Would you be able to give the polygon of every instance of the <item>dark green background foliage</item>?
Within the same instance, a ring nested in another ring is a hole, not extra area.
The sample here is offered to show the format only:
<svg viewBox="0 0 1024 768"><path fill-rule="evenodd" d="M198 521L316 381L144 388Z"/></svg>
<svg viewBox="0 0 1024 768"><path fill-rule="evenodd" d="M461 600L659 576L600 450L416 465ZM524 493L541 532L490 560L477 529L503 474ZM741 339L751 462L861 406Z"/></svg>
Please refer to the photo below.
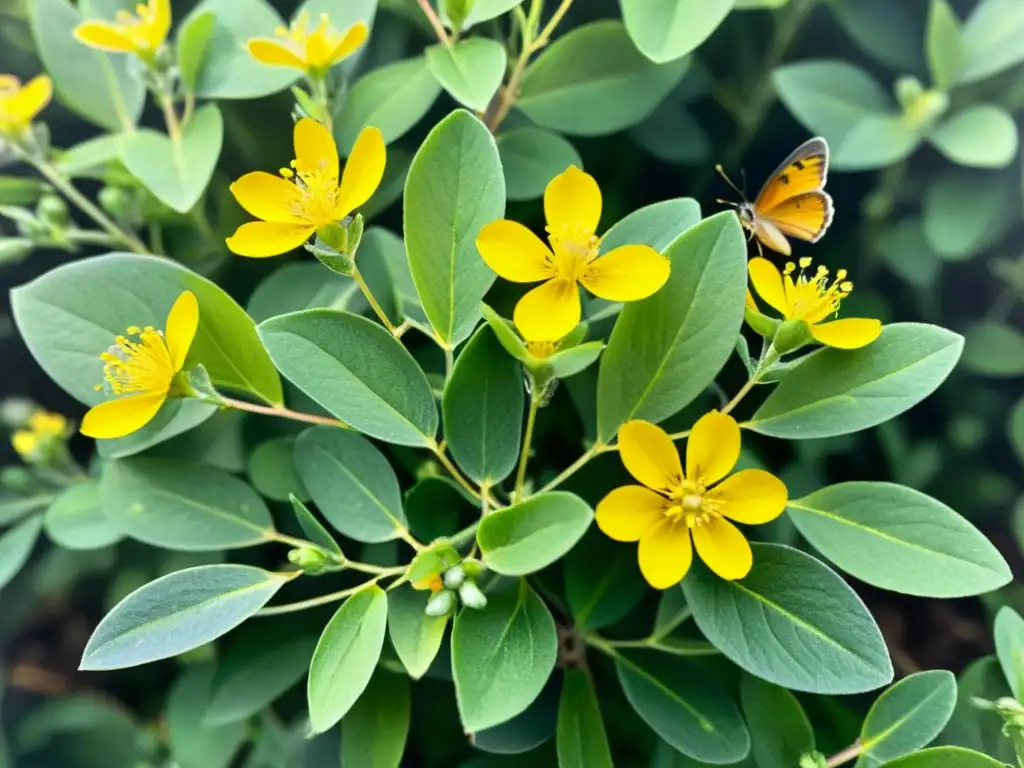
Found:
<svg viewBox="0 0 1024 768"><path fill-rule="evenodd" d="M708 6L701 22L666 35L652 9L672 1L627 3L626 26L657 68L609 21L584 31L595 39L568 52L558 42L586 23L623 16L616 0L576 0L498 137L509 201L506 216L543 231L540 194L551 175L577 162L598 180L605 198L601 232L642 205L693 196L707 217L734 195L713 172L715 162L750 180L748 195L801 140L822 133L832 144L835 222L819 245L796 244L796 253L848 271L856 286L843 315L937 324L967 336L962 362L936 394L896 420L850 436L789 442L745 432L745 461L778 472L799 504L833 509L850 500L812 492L845 481L892 481L926 493L960 512L984 532L1016 572L1024 565L1024 209L1017 133L1024 105L1024 1L1010 0L691 0ZM179 765L183 768L316 768L338 764L338 727L305 741L303 676L332 607L259 620L184 656L123 671L79 673L79 661L101 670L103 648L84 649L97 621L130 591L184 567L206 565L227 581L255 578L243 565L280 566L263 551L241 549L227 566L220 547L245 547L273 517L282 531L298 534L287 495L323 494L324 477L281 476L279 457L291 455L298 428L223 412L151 452L211 464L205 487L237 495L230 473L245 478L262 495L215 531L162 532L157 519L128 521L135 540L181 535L175 553L148 547L107 525L91 488L47 513L43 538L33 517L0 538L0 616L4 671L0 766L91 768ZM812 748L829 755L861 736L871 746L856 765L869 768L932 742L973 748L1008 762L1015 758L996 715L971 707L970 696L992 699L1011 693L993 651L1008 668L1022 641L1009 611L991 628L1000 606L1024 607L1024 595L1013 585L976 599L942 600L893 594L880 571L850 580L882 630L899 683L883 694L794 694L748 675L722 656L588 655L601 703L583 672L556 673L531 707L511 721L464 736L446 647L414 683L403 674L423 648L385 645L383 661L341 726L343 766L395 766L408 730L403 766L478 768L611 765L686 768L704 765L669 748L712 726L719 740L700 739L697 757L721 765L752 746L743 766L790 768ZM201 220L182 214L199 192L183 188L176 200L144 201L169 252L231 293L258 323L287 311L334 304L361 311L360 300L299 251L285 293L262 281L285 262L238 260L219 245L242 219L226 185L246 170L278 167L290 151L292 98L285 91L251 101L219 100L225 139ZM357 63L347 114L335 131L345 152L374 102L367 92L375 76L407 109L375 116L389 141L387 179L365 212L371 225L402 232L401 188L407 164L431 128L457 105L438 81L471 107L484 107L474 89L460 89L441 50L428 51L426 65L386 70L437 42L414 0L381 0L368 49ZM691 623L672 634L672 616L686 607L679 588L660 598L639 577L633 553L591 530L567 557L493 600L516 603L517 631L554 631L531 611L543 596L560 626L571 621L616 639L653 635L690 655L709 650ZM30 397L49 409L79 416L82 410L40 371L12 327L6 291L80 254L41 249L26 259L0 251L2 395ZM425 541L472 521L474 512L458 490L410 448L381 445L397 474L381 494L403 499L410 530ZM595 438L596 365L562 383L536 423L534 472L549 480L579 455L582 440ZM761 528L754 568L782 568L799 554L773 545L810 542L855 578L859 548L810 514ZM0 70L27 78L41 70L27 14L57 1L0 0ZM394 237L371 228L358 256L387 313L398 317L412 282L372 273L395 256ZM581 95L573 110L553 109L548 88L568 71L592 74L623 59L630 76ZM565 485L592 505L625 478L617 455L600 456ZM681 430L746 379L735 355L714 386L665 426ZM79 116L54 103L44 115L56 147L70 147L96 134ZM887 679L876 638L855 638L862 683L840 693L872 689ZM149 471L144 459L126 459L104 477L102 494L126 494ZM921 590L952 597L989 589L988 574L966 570ZM398 553L386 530L361 531L362 560L391 566ZM698 566L684 585L691 605L733 599ZM964 752L920 752L895 764L909 768L972 767ZM11 176L0 170L0 205L32 204L38 190ZM397 590L387 621L399 624L421 614L425 595ZM0 524L22 516L13 468L0 482ZM366 593L349 610L364 611L369 645L383 628L378 595ZM520 289L499 280L486 299L508 318ZM124 168L79 182L85 191L135 183ZM412 354L430 375L444 370L437 348L413 343ZM699 627L724 652L729 644L728 615ZM862 611L845 586L822 579L829 598ZM510 33L507 15L481 25L481 34L502 41ZM700 718L650 681L667 680L703 713ZM455 623L455 644L482 632L466 614ZM592 339L610 331L595 303ZM267 329L287 348L288 322ZM444 623L420 637L420 643L439 643ZM174 17L183 19L193 4L174 0ZM920 515L942 517L946 508L925 504ZM139 445L122 442L111 455L133 454ZM891 578L913 581L914 561ZM89 457L87 440L74 438L75 454ZM292 388L289 403L316 405ZM296 4L272 0L285 19ZM307 433L298 442L313 451L318 436ZM32 549L24 570L8 565ZM264 603L280 585L262 582ZM4 443L0 455L8 466L17 460ZM533 167L522 155L540 151L542 162ZM361 444L343 447L370 462ZM725 654L743 667L743 648ZM594 583L608 584L598 600L590 592ZM910 712L893 733L883 727Z"/></svg>

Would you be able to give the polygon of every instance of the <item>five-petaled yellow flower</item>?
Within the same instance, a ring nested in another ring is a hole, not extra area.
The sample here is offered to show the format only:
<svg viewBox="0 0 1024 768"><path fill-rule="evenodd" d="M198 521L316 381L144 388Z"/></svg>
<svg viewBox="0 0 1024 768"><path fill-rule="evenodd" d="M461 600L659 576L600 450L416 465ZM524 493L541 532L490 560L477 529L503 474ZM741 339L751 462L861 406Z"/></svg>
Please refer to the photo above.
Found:
<svg viewBox="0 0 1024 768"><path fill-rule="evenodd" d="M251 257L275 256L300 247L314 232L343 220L372 196L383 178L386 159L385 143L378 128L367 127L359 134L339 182L339 157L334 139L326 127L311 118L302 118L294 127L294 158L289 169L280 169L281 176L259 171L246 174L229 187L239 204L248 212L263 221L244 223L226 242L230 250L239 255Z"/></svg>
<svg viewBox="0 0 1024 768"><path fill-rule="evenodd" d="M614 541L639 542L639 566L646 580L656 589L667 589L682 580L692 564L692 542L701 558L719 577L729 580L744 578L752 567L752 550L742 532L725 518L746 524L764 524L781 515L787 501L787 488L778 478L764 470L746 469L727 477L740 455L740 428L732 417L713 410L699 419L690 432L686 452L686 468L684 473L677 450L668 435L660 428L646 421L629 421L618 432L618 447L625 467L640 484L615 488L598 504L596 518L599 528Z"/></svg>
<svg viewBox="0 0 1024 768"><path fill-rule="evenodd" d="M169 396L174 379L182 368L198 327L199 311L197 299L193 293L186 291L178 296L167 317L165 333L150 326L143 328L132 326L127 329L127 335L116 337L114 345L101 355L106 388L115 397L93 407L85 415L80 428L83 434L96 438L118 438L135 432L151 420Z"/></svg>
<svg viewBox="0 0 1024 768"><path fill-rule="evenodd" d="M513 321L527 341L555 341L567 335L581 320L581 306L577 282L595 295L613 301L633 301L648 297L661 288L669 278L670 264L669 260L648 245L624 245L598 258L600 240L596 235L602 207L601 191L592 176L571 165L548 184L543 198L550 248L522 224L507 220L491 222L482 228L476 240L477 247L488 266L506 280L525 283L545 281L521 298L514 311Z"/></svg>
<svg viewBox="0 0 1024 768"><path fill-rule="evenodd" d="M35 117L48 105L52 96L52 81L47 75L38 75L23 86L14 75L0 74L0 135L11 136L18 136L26 131Z"/></svg>
<svg viewBox="0 0 1024 768"><path fill-rule="evenodd" d="M304 71L314 78L322 77L329 69L355 52L365 41L368 35L367 25L360 20L341 33L331 25L327 14L321 14L319 24L312 32L308 31L309 13L303 10L293 21L290 28L279 27L274 31L277 38L259 37L248 40L247 47L250 54L259 61L268 65L289 67Z"/></svg>
<svg viewBox="0 0 1024 768"><path fill-rule="evenodd" d="M829 283L829 270L820 264L812 278L803 273L812 264L809 257L800 258L800 270L795 280L793 276L797 266L789 262L782 273L768 259L757 257L750 260L748 266L750 277L757 294L787 320L801 320L806 323L813 338L820 343L842 349L854 349L867 345L881 334L882 324L879 319L848 318L824 322L828 317L837 313L841 302L853 290L853 283L847 280L847 271L839 269L833 282ZM757 309L748 290L747 307Z"/></svg>
<svg viewBox="0 0 1024 768"><path fill-rule="evenodd" d="M14 449L24 460L29 461L33 458L38 448L54 440L63 439L66 435L68 427L67 419L62 415L39 409L32 413L24 428L17 430L12 436L11 442Z"/></svg>
<svg viewBox="0 0 1024 768"><path fill-rule="evenodd" d="M104 51L134 54L147 63L154 63L156 55L166 39L171 27L171 15L170 0L149 0L144 4L137 4L135 15L123 10L118 11L113 22L90 20L80 23L73 31L74 37L85 45Z"/></svg>

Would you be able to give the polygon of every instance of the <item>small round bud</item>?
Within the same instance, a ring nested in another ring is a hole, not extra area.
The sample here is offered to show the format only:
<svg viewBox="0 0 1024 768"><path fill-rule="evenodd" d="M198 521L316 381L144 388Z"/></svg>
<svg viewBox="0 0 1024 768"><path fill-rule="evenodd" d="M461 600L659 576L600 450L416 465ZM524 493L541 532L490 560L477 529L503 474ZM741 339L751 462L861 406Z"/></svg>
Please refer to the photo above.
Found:
<svg viewBox="0 0 1024 768"><path fill-rule="evenodd" d="M924 91L922 84L916 77L910 76L903 76L897 80L894 87L894 91L898 101L902 107L906 108L920 97Z"/></svg>
<svg viewBox="0 0 1024 768"><path fill-rule="evenodd" d="M36 211L39 217L54 226L66 226L70 220L68 207L63 199L55 195L47 194L39 200Z"/></svg>
<svg viewBox="0 0 1024 768"><path fill-rule="evenodd" d="M447 590L443 590L433 594L427 603L424 612L427 616L436 617L440 617L446 615L452 611L455 606L455 596L453 592Z"/></svg>
<svg viewBox="0 0 1024 768"><path fill-rule="evenodd" d="M24 492L32 489L34 483L32 474L24 467L13 465L15 466L7 466L0 469L0 487L11 490Z"/></svg>
<svg viewBox="0 0 1024 768"><path fill-rule="evenodd" d="M480 561L474 558L473 559L467 558L461 564L464 570L466 577L475 582L486 570L486 566Z"/></svg>
<svg viewBox="0 0 1024 768"><path fill-rule="evenodd" d="M473 581L465 581L459 588L459 596L464 606L473 609L483 609L487 604L487 598Z"/></svg>
<svg viewBox="0 0 1024 768"><path fill-rule="evenodd" d="M288 560L306 572L315 573L321 571L326 564L327 559L322 551L309 547L294 548L288 552Z"/></svg>
<svg viewBox="0 0 1024 768"><path fill-rule="evenodd" d="M131 204L131 200L129 194L123 189L119 187L109 186L105 186L98 193L98 201L101 207L108 213L117 219L125 219Z"/></svg>
<svg viewBox="0 0 1024 768"><path fill-rule="evenodd" d="M443 575L444 586L450 589L457 589L462 585L465 580L466 575L465 571L461 565L455 565L447 570Z"/></svg>

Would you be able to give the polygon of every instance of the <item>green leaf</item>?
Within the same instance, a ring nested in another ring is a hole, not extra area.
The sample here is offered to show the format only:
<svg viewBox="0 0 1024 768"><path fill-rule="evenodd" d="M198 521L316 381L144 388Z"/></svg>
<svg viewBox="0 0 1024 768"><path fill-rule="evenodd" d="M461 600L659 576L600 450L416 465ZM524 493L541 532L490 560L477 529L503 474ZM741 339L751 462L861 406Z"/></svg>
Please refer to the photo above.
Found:
<svg viewBox="0 0 1024 768"><path fill-rule="evenodd" d="M630 137L643 149L658 159L668 163L687 165L698 165L708 161L712 153L711 141L706 131L691 112L685 105L672 100L665 100L644 121L630 130Z"/></svg>
<svg viewBox="0 0 1024 768"><path fill-rule="evenodd" d="M336 117L334 131L339 151L348 156L362 128L369 126L377 127L382 133L386 144L390 144L405 135L427 113L441 91L441 87L432 73L425 57L420 56L388 64L370 72L355 82L349 91L342 110Z"/></svg>
<svg viewBox="0 0 1024 768"><path fill-rule="evenodd" d="M659 422L678 412L696 398L714 379L732 353L742 321L746 282L746 243L736 215L724 211L686 230L664 250L673 267L667 284L653 296L626 306L617 320L601 363L598 381L598 433L601 440L609 443L622 424L633 418Z"/></svg>
<svg viewBox="0 0 1024 768"><path fill-rule="evenodd" d="M363 260L379 257L386 265L392 288L397 311L401 318L408 320L421 330L427 328L428 321L420 303L408 262L404 241L391 231L377 227L372 227L364 233L360 249Z"/></svg>
<svg viewBox="0 0 1024 768"><path fill-rule="evenodd" d="M1019 141L1018 130L1012 116L1002 107L992 104L974 104L949 117L930 134L929 140L939 152L952 161L964 166L982 168L1000 168L1009 165L1017 153Z"/></svg>
<svg viewBox="0 0 1024 768"><path fill-rule="evenodd" d="M524 501L493 512L483 518L476 534L484 563L492 570L503 575L518 576L537 571L556 561L572 548L585 532L593 519L593 510L575 494L555 491L536 495Z"/></svg>
<svg viewBox="0 0 1024 768"><path fill-rule="evenodd" d="M620 0L625 27L633 41L642 53L653 62L662 63L677 59L695 50L716 30L733 8L734 0L707 0L701 3L693 3L686 0Z"/></svg>
<svg viewBox="0 0 1024 768"><path fill-rule="evenodd" d="M84 177L105 178L107 169L112 162L118 162L119 149L122 136L118 134L108 134L86 140L57 155L56 167L63 174L69 177Z"/></svg>
<svg viewBox="0 0 1024 768"><path fill-rule="evenodd" d="M306 673L316 644L316 638L307 634L296 634L295 629L283 623L266 627L265 620L239 630L237 640L231 643L219 661L211 692L199 706L205 724L213 726L242 721L259 712L299 682Z"/></svg>
<svg viewBox="0 0 1024 768"><path fill-rule="evenodd" d="M478 484L494 485L505 479L515 467L519 452L524 405L524 391L522 373L516 360L508 355L489 326L483 325L461 351L445 388L442 406L446 443L459 467Z"/></svg>
<svg viewBox="0 0 1024 768"><path fill-rule="evenodd" d="M500 134L496 141L505 177L507 199L517 201L531 200L541 197L548 183L557 175L570 166L582 167L582 161L574 146L559 134L539 128L530 127L511 130Z"/></svg>
<svg viewBox="0 0 1024 768"><path fill-rule="evenodd" d="M628 214L609 229L601 239L601 254L607 253L620 246L634 244L645 244L669 256L668 249L682 234L701 222L701 213L700 204L692 198L676 198L657 202L636 210ZM724 225L725 221L719 220L719 225Z"/></svg>
<svg viewBox="0 0 1024 768"><path fill-rule="evenodd" d="M355 433L332 427L320 426L304 430L295 443L295 465L314 502L329 523L346 536L364 542L382 542L396 538L406 523L398 481L386 458L369 441Z"/></svg>
<svg viewBox="0 0 1024 768"><path fill-rule="evenodd" d="M455 618L452 635L452 668L459 712L464 729L468 732L480 731L510 719L526 709L540 693L553 669L557 653L557 638L554 621L543 602L522 579L518 586L490 596L487 606L481 610L463 609Z"/></svg>
<svg viewBox="0 0 1024 768"><path fill-rule="evenodd" d="M930 394L944 381L959 358L964 342L962 336L937 326L914 323L897 323L885 327L877 341L857 350L823 349L808 357L789 372L745 426L758 433L780 438L807 439L857 432L888 420L911 408Z"/></svg>
<svg viewBox="0 0 1024 768"><path fill-rule="evenodd" d="M995 656L987 655L970 662L959 676L957 687L957 703L952 717L939 738L944 743L978 750L1008 762L1014 759L1013 745L1002 732L1002 719L991 712L980 710L974 703L975 697L993 701L1012 694L1005 677Z"/></svg>
<svg viewBox="0 0 1024 768"><path fill-rule="evenodd" d="M258 98L284 89L297 79L299 72L290 68L265 65L253 58L246 49L246 41L251 37L271 36L275 28L285 26L277 12L265 0L202 0L182 22L181 29L188 29L196 17L210 13L214 20L213 29L206 44L195 82L195 93L199 98L242 99Z"/></svg>
<svg viewBox="0 0 1024 768"><path fill-rule="evenodd" d="M1019 44L1024 31L1024 8L1014 0L983 0L974 6L974 10L963 25L962 39L965 63L960 79L960 83L970 83L985 79L1024 61L1024 51Z"/></svg>
<svg viewBox="0 0 1024 768"><path fill-rule="evenodd" d="M102 381L102 363L99 356L131 325L163 328L170 308L183 290L191 290L197 297L200 310L199 326L185 366L204 365L215 386L249 392L270 403L282 402L281 382L255 331L252 321L231 297L212 282L166 258L117 253L67 263L12 291L12 309L19 331L39 365L62 388L84 404L94 405L108 398L93 388Z"/></svg>
<svg viewBox="0 0 1024 768"><path fill-rule="evenodd" d="M169 750L174 763L181 768L228 768L235 754L247 739L247 723L236 722L212 726L203 720L204 709L210 697L215 670L212 663L188 667L172 686L166 703L165 718Z"/></svg>
<svg viewBox="0 0 1024 768"><path fill-rule="evenodd" d="M329 412L357 430L375 438L403 445L422 446L431 442L438 425L437 409L425 375L405 348L377 323L345 312L315 309L274 317L260 324L258 333L278 369L301 390Z"/></svg>
<svg viewBox="0 0 1024 768"><path fill-rule="evenodd" d="M517 6L522 4L525 0L473 0L471 9L463 25L463 30L469 29L470 27L505 14Z"/></svg>
<svg viewBox="0 0 1024 768"><path fill-rule="evenodd" d="M252 485L262 496L277 501L288 501L293 494L307 501L309 496L295 468L292 459L295 441L293 437L278 437L264 441L256 446L248 457L247 466L247 474Z"/></svg>
<svg viewBox="0 0 1024 768"><path fill-rule="evenodd" d="M498 755L510 755L526 753L549 741L555 734L557 727L559 696L558 685L554 675L548 681L538 696L529 707L517 716L494 727L472 733L469 740L476 749Z"/></svg>
<svg viewBox="0 0 1024 768"><path fill-rule="evenodd" d="M736 762L746 756L750 748L750 737L738 709L724 689L698 666L684 659L667 655L651 650L615 654L616 672L626 698L643 721L676 750L698 760L720 764Z"/></svg>
<svg viewBox="0 0 1024 768"><path fill-rule="evenodd" d="M1005 768L1005 764L981 753L959 747L946 746L926 749L890 762L886 763L886 768Z"/></svg>
<svg viewBox="0 0 1024 768"><path fill-rule="evenodd" d="M606 347L602 341L593 341L563 350L551 356L547 361L551 368L553 374L556 379L564 379L581 372L595 362Z"/></svg>
<svg viewBox="0 0 1024 768"><path fill-rule="evenodd" d="M44 523L47 534L56 544L67 549L90 550L106 547L121 540L123 533L106 512L101 501L99 484L92 481L69 487L45 512Z"/></svg>
<svg viewBox="0 0 1024 768"><path fill-rule="evenodd" d="M0 537L0 589L7 585L18 573L26 563L34 547L43 524L43 516L38 514L27 518L5 531Z"/></svg>
<svg viewBox="0 0 1024 768"><path fill-rule="evenodd" d="M597 630L615 624L635 607L648 591L647 585L640 573L635 552L611 542L606 536L594 534L572 549L566 558L564 567L565 595L576 626L585 629Z"/></svg>
<svg viewBox="0 0 1024 768"><path fill-rule="evenodd" d="M23 206L34 204L50 186L44 182L36 179L13 176L0 175L0 204L4 205ZM10 239L5 238L5 242Z"/></svg>
<svg viewBox="0 0 1024 768"><path fill-rule="evenodd" d="M210 10L191 14L179 28L176 41L177 59L180 81L186 92L194 94L196 90L198 79L215 29L216 17Z"/></svg>
<svg viewBox="0 0 1024 768"><path fill-rule="evenodd" d="M358 285L349 277L327 270L318 262L306 262L286 263L265 277L252 293L247 306L247 313L258 323L275 316L315 308L326 308L338 310L350 309L359 293Z"/></svg>
<svg viewBox="0 0 1024 768"><path fill-rule="evenodd" d="M429 69L441 86L459 103L478 112L486 110L503 79L507 65L507 57L504 46L496 41L485 38L477 37L460 41L452 45L439 44L428 47L425 53Z"/></svg>
<svg viewBox="0 0 1024 768"><path fill-rule="evenodd" d="M698 562L682 584L697 625L708 640L737 665L756 676L791 690L828 694L860 693L877 688L892 680L893 670L879 629L855 592L827 567L809 555L782 545L753 543L754 566L746 578L738 581L723 581Z"/></svg>
<svg viewBox="0 0 1024 768"><path fill-rule="evenodd" d="M909 40L917 41L922 37L924 22L919 4L893 3L888 0L837 0L829 4L830 9L850 37L862 50L876 61L902 73L922 74L925 70L923 46L906 44Z"/></svg>
<svg viewBox="0 0 1024 768"><path fill-rule="evenodd" d="M843 570L878 588L924 597L951 598L987 593L1007 583L1013 575L997 549L969 522L946 505L916 490L892 483L872 482L846 482L823 488L801 499L788 502L789 516L802 534L813 546Z"/></svg>
<svg viewBox="0 0 1024 768"><path fill-rule="evenodd" d="M0 763L5 768L12 768L42 759L42 765L55 764L65 768L97 768L97 763L89 758L102 755L102 768L136 768L146 756L143 744L145 735L142 729L118 701L82 692L69 694L40 703L33 707L17 725L15 744L20 760L16 763ZM24 753L36 753L29 757Z"/></svg>
<svg viewBox="0 0 1024 768"><path fill-rule="evenodd" d="M856 768L875 768L890 761L918 750L930 743L942 730L952 714L957 698L956 679L951 673L943 669L913 674L901 680L880 695L867 714L860 735L862 753L856 764Z"/></svg>
<svg viewBox="0 0 1024 768"><path fill-rule="evenodd" d="M943 259L949 261L966 261L984 252L1002 240L1019 216L1018 205L1012 188L1016 182L1005 174L950 168L931 181L924 192L923 209L923 226L927 244ZM971 189L971 195L963 195L963 189Z"/></svg>
<svg viewBox="0 0 1024 768"><path fill-rule="evenodd" d="M103 618L92 634L83 653L80 669L90 671L131 667L175 656L203 645L231 630L264 606L291 576L244 565L215 564L179 570L151 582L125 597Z"/></svg>
<svg viewBox="0 0 1024 768"><path fill-rule="evenodd" d="M409 733L411 714L411 697L409 681L407 677L389 673L378 667L365 691L343 719L342 726L344 735L341 752L342 766L365 766L369 768L398 768L401 762Z"/></svg>
<svg viewBox="0 0 1024 768"><path fill-rule="evenodd" d="M32 0L25 5L35 45L46 72L53 80L56 93L61 102L92 123L112 131L131 131L142 109L146 92L140 79L131 74L131 57L100 52L85 46L72 36L72 31L82 20L80 13L65 0Z"/></svg>
<svg viewBox="0 0 1024 768"><path fill-rule="evenodd" d="M411 532L422 541L432 541L437 538L453 534L459 529L459 521L465 515L478 515L477 501L452 479L441 475L430 475L418 482L405 493L405 509Z"/></svg>
<svg viewBox="0 0 1024 768"><path fill-rule="evenodd" d="M566 670L559 704L556 743L559 768L613 768L612 757L596 694L587 673L579 669L570 668Z"/></svg>
<svg viewBox="0 0 1024 768"><path fill-rule="evenodd" d="M214 171L220 152L223 139L223 123L218 108L211 104L200 108L182 131L178 143L165 135L149 129L141 129L123 137L120 149L120 157L128 171L162 202L180 213L187 213L201 198Z"/></svg>
<svg viewBox="0 0 1024 768"><path fill-rule="evenodd" d="M218 406L193 399L169 398L151 421L139 430L121 438L96 440L97 453L105 459L115 459L133 456L161 443L168 441L205 423L218 412ZM193 451L188 451L186 455L191 455Z"/></svg>
<svg viewBox="0 0 1024 768"><path fill-rule="evenodd" d="M744 675L741 680L740 693L742 710L750 732L752 757L758 768L791 768L799 764L801 756L814 750L815 744L813 729L800 703L791 692L750 675Z"/></svg>
<svg viewBox="0 0 1024 768"><path fill-rule="evenodd" d="M426 605L432 593L428 591L418 591L407 585L388 591L388 626L389 636L400 660L413 680L418 679L425 674L439 651L448 619L448 615L433 617L425 614Z"/></svg>
<svg viewBox="0 0 1024 768"><path fill-rule="evenodd" d="M972 372L989 377L1014 377L1024 374L1024 335L1011 326L992 320L981 320L970 326L965 334L964 367Z"/></svg>
<svg viewBox="0 0 1024 768"><path fill-rule="evenodd" d="M689 60L684 58L661 65L653 63L637 50L621 22L610 20L601 20L577 27L557 39L528 67L516 106L539 126L573 135L594 136L614 133L641 122L679 82L689 65Z"/></svg>
<svg viewBox="0 0 1024 768"><path fill-rule="evenodd" d="M1018 460L1024 466L1024 396L1022 396L1013 408L1007 423L1009 442L1016 452Z"/></svg>
<svg viewBox="0 0 1024 768"><path fill-rule="evenodd" d="M298 522L304 533L312 543L326 551L340 557L343 553L340 547L333 537L301 500L292 495L289 499Z"/></svg>
<svg viewBox="0 0 1024 768"><path fill-rule="evenodd" d="M964 68L964 54L961 36L959 19L946 0L931 0L928 17L926 42L928 62L934 86L943 91L948 91L958 81Z"/></svg>
<svg viewBox="0 0 1024 768"><path fill-rule="evenodd" d="M382 650L386 629L388 606L387 596L378 586L372 585L349 597L336 612L324 630L317 645L310 667L307 692L311 732L321 733L331 728L352 708L370 681Z"/></svg>
<svg viewBox="0 0 1024 768"><path fill-rule="evenodd" d="M442 344L452 347L469 337L479 318L479 303L495 279L495 275L480 257L475 245L475 239L482 226L504 216L505 191L501 163L493 137L483 123L464 110L456 110L435 126L418 150L410 168L405 190L404 229L409 265L424 310Z"/></svg>
<svg viewBox="0 0 1024 768"><path fill-rule="evenodd" d="M1002 606L996 616L994 630L997 657L1015 698L1020 699L1024 694L1024 620L1011 606Z"/></svg>
<svg viewBox="0 0 1024 768"><path fill-rule="evenodd" d="M267 542L266 534L274 531L273 521L265 504L249 485L223 471L191 462L153 458L134 458L105 462L101 483L102 503L114 523L128 536L158 547L187 551L212 551L258 545Z"/></svg>

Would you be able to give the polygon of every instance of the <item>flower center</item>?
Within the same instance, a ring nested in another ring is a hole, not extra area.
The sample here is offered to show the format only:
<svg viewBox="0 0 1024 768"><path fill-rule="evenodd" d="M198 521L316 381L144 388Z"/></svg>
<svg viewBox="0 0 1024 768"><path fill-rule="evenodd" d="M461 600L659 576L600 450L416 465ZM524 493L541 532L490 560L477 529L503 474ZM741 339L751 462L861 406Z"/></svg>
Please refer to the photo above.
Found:
<svg viewBox="0 0 1024 768"><path fill-rule="evenodd" d="M675 521L682 521L689 529L708 523L712 519L720 516L715 501L706 497L706 488L702 483L684 479L669 494L670 503L665 509L664 514Z"/></svg>
<svg viewBox="0 0 1024 768"><path fill-rule="evenodd" d="M298 160L293 160L290 168L280 168L281 175L295 184L299 193L291 206L293 213L307 220L318 227L334 223L339 189L338 176L326 167L326 161L322 160L315 166L301 165Z"/></svg>
<svg viewBox="0 0 1024 768"><path fill-rule="evenodd" d="M829 270L820 264L812 277L808 277L804 271L813 263L810 257L804 257L799 260L799 273L794 281L793 274L797 268L792 262L786 264L784 272L787 298L791 309L791 318L804 320L811 324L819 322L830 315L838 313L841 301L851 293L854 284L847 280L847 271L843 269L838 270L833 281L828 281Z"/></svg>
<svg viewBox="0 0 1024 768"><path fill-rule="evenodd" d="M551 356L557 351L559 342L555 341L526 341L527 349L532 356L538 359L545 359Z"/></svg>
<svg viewBox="0 0 1024 768"><path fill-rule="evenodd" d="M115 20L119 27L121 32L132 41L133 45L140 50L152 52L156 50L162 41L155 39L155 28L158 22L155 8L151 8L148 4L137 4L134 15L124 10L119 10L115 15Z"/></svg>
<svg viewBox="0 0 1024 768"><path fill-rule="evenodd" d="M115 344L99 356L104 362L104 384L96 386L96 390L107 389L114 395L145 393L166 393L175 374L170 355L162 332L149 326L142 329L133 325L127 329L127 335L116 337Z"/></svg>
<svg viewBox="0 0 1024 768"><path fill-rule="evenodd" d="M574 281L578 280L589 263L597 256L600 239L593 235L585 238L564 238L556 235L548 228L549 238L555 258L553 266L559 276Z"/></svg>

